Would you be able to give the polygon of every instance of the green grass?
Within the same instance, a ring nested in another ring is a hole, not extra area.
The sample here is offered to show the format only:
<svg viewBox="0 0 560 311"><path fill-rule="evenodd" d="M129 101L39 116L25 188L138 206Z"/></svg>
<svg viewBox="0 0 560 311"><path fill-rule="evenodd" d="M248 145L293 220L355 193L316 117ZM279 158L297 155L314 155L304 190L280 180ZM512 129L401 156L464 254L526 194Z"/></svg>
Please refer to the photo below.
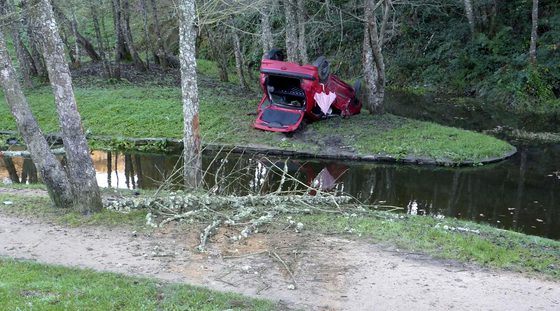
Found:
<svg viewBox="0 0 560 311"><path fill-rule="evenodd" d="M116 227L129 226L136 229L145 229L145 222L146 210L136 210L129 213L122 213L109 210L103 210L92 215L85 216L79 213L73 211L54 208L48 196L0 194L0 210L4 213L27 217L35 217L57 223L58 224L74 227L81 226L97 226ZM13 204L7 205L1 203L8 200Z"/></svg>
<svg viewBox="0 0 560 311"><path fill-rule="evenodd" d="M405 251L420 252L440 258L450 259L466 262L473 262L488 267L533 273L546 276L556 280L560 280L560 241L552 240L494 228L486 225L452 219L437 219L432 217L401 215L381 212L377 212L373 215L361 217L322 215L315 215L297 216L310 230L325 233L347 234L358 235L378 243L395 246Z"/></svg>
<svg viewBox="0 0 560 311"><path fill-rule="evenodd" d="M129 277L111 273L103 273L87 270L68 268L0 258L0 304L4 310L161 310L276 310L275 306L270 302L262 300L250 299L237 294L216 292L202 288L185 285L163 283L143 278Z"/></svg>
<svg viewBox="0 0 560 311"><path fill-rule="evenodd" d="M462 161L469 160L478 161L490 157L501 156L512 150L512 146L508 143L487 135L455 128L448 127L429 122L419 121L387 114L380 116L362 114L348 119L332 119L312 124L310 128L320 135L327 135L331 133L335 133L344 139L362 155L373 154L380 154L387 155L397 158L403 158L407 156L424 157L440 160Z"/></svg>
<svg viewBox="0 0 560 311"><path fill-rule="evenodd" d="M255 130L252 125L261 95L253 91L242 91L234 83L222 83L202 74L199 78L200 98L200 124L204 142L244 146L256 146L317 153L330 149L331 142L337 140L362 155L382 154L398 158L409 156L456 161L471 160L476 162L487 157L499 157L512 150L512 146L507 143L486 135L390 115L372 116L364 110L363 114L346 118L336 118L310 124L306 131L290 137L283 134ZM148 84L137 86L126 83L101 85L93 83L98 86L76 87L75 93L84 128L93 136L113 136L113 146L123 146L122 138L141 138L152 137L180 139L183 135L181 93L178 87L162 87ZM41 87L27 92L27 97L44 133L59 132L54 102L50 87ZM0 130L16 130L15 123L6 105L0 103L0 114L8 117L0 118ZM212 63L201 61L199 70L210 76L214 75ZM80 81L79 85L89 85Z"/></svg>

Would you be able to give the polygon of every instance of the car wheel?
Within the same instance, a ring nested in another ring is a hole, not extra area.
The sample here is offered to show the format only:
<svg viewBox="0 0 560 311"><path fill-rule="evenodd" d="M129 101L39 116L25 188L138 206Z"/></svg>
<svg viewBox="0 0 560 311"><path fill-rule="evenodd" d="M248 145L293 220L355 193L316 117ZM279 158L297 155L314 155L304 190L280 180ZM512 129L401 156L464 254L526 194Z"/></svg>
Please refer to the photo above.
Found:
<svg viewBox="0 0 560 311"><path fill-rule="evenodd" d="M325 83L327 80L330 74L330 65L325 56L320 56L311 64L319 69L318 70L319 79L321 83Z"/></svg>

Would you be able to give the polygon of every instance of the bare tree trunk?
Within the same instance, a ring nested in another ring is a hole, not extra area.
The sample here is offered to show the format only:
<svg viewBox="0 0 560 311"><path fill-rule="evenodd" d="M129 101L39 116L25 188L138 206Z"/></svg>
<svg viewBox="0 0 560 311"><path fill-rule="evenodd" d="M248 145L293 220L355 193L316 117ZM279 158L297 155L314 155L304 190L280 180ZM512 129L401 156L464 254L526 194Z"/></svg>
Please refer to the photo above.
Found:
<svg viewBox="0 0 560 311"><path fill-rule="evenodd" d="M475 34L475 22L473 10L472 1L470 0L464 0L465 12L469 25L471 32L472 36L476 35Z"/></svg>
<svg viewBox="0 0 560 311"><path fill-rule="evenodd" d="M375 63L373 58L373 54L369 39L370 37L368 24L364 23L365 27L364 28L363 55L363 69L364 79L365 85L363 94L364 94L360 100L365 104L368 111L372 112L375 110L371 107L371 103L377 92L376 82L377 80L377 72L375 68Z"/></svg>
<svg viewBox="0 0 560 311"><path fill-rule="evenodd" d="M138 52L134 46L133 38L132 33L130 26L130 11L129 0L122 0L121 5L122 3L122 15L121 15L124 33L125 42L126 42L128 49L131 53L134 64L137 70L141 71L145 71L146 69L145 65L140 57Z"/></svg>
<svg viewBox="0 0 560 311"><path fill-rule="evenodd" d="M241 88L247 89L249 88L248 84L245 78L244 71L244 63L243 56L241 50L240 38L236 30L233 30L232 35L233 44L234 48L234 52L236 65L236 69L240 84Z"/></svg>
<svg viewBox="0 0 560 311"><path fill-rule="evenodd" d="M141 0L142 14L143 20L144 40L146 43L148 47L148 49L146 49L146 66L148 70L150 66L149 63L149 53L153 52L154 50L150 37L148 29L148 16L146 0Z"/></svg>
<svg viewBox="0 0 560 311"><path fill-rule="evenodd" d="M383 105L385 92L385 86L386 82L385 77L385 66L382 49L385 38L386 29L389 17L389 13L391 6L391 0L383 0L383 6L382 4L383 13L381 22L379 26L375 10L377 7L374 0L366 0L365 15L365 19L367 24L369 37L369 44L364 48L371 49L376 72L374 85L368 85L370 94L374 89L375 91L373 98L368 98L368 106L370 113L375 113L380 114L384 113L384 109ZM364 57L364 61L367 61L367 57Z"/></svg>
<svg viewBox="0 0 560 311"><path fill-rule="evenodd" d="M74 16L72 21L65 15L61 8L59 8L54 2L50 2L52 3L54 12L62 24L66 25L72 32L75 37L76 41L76 52L75 56L78 61L79 57L78 55L79 51L79 46L81 46L93 62L97 62L101 60L100 56L95 50L95 49L92 43L78 31L78 26Z"/></svg>
<svg viewBox="0 0 560 311"><path fill-rule="evenodd" d="M531 64L535 65L537 62L537 55L536 48L538 36L537 32L538 26L538 0L533 0L532 3L533 4L532 11L532 19L531 36L529 54L529 60Z"/></svg>
<svg viewBox="0 0 560 311"><path fill-rule="evenodd" d="M154 22L154 30L156 37L156 41L158 48L155 54L156 54L159 63L162 68L165 69L168 67L167 58L167 52L165 48L164 41L163 41L159 24L159 19L158 15L156 2L155 0L151 0L153 18Z"/></svg>
<svg viewBox="0 0 560 311"><path fill-rule="evenodd" d="M306 15L305 4L304 0L297 0L297 12L298 34L298 49L301 63L306 65L309 61L308 60L307 48L305 27L306 21Z"/></svg>
<svg viewBox="0 0 560 311"><path fill-rule="evenodd" d="M77 20L75 14L75 10L76 9L72 8L72 19L71 24L72 32L75 38L76 38L75 43L75 58L76 56L75 64L77 67L81 66L81 61L79 44L78 35L78 27Z"/></svg>
<svg viewBox="0 0 560 311"><path fill-rule="evenodd" d="M90 3L90 11L91 15L96 36L97 45L105 74L106 78L112 78L113 76L112 70L106 54L102 35L97 11L96 6L99 6L100 4L98 0L95 0L95 2L92 0Z"/></svg>
<svg viewBox="0 0 560 311"><path fill-rule="evenodd" d="M274 42L270 22L270 15L272 10L270 6L273 4L266 3L264 8L260 11L261 19L261 38L263 50L263 55L270 51L274 46Z"/></svg>
<svg viewBox="0 0 560 311"><path fill-rule="evenodd" d="M118 65L120 64L120 61L130 59L132 58L125 42L124 32L122 24L122 20L121 1L119 0L112 0L112 4L113 20L115 31L115 59Z"/></svg>
<svg viewBox="0 0 560 311"><path fill-rule="evenodd" d="M7 51L5 42L2 34L0 31L0 81L2 85L6 102L10 108L16 122L17 127L25 142L29 151L33 161L36 165L47 188L50 198L56 207L63 208L72 208L73 198L69 181L62 166L50 150L50 147L36 121L17 80L16 75Z"/></svg>
<svg viewBox="0 0 560 311"><path fill-rule="evenodd" d="M298 59L298 42L296 13L295 10L296 6L293 0L283 0L285 12L286 47L287 61L296 63Z"/></svg>
<svg viewBox="0 0 560 311"><path fill-rule="evenodd" d="M29 43L30 53L32 59L36 74L39 77L47 77L47 69L46 71L44 60L40 52L39 53L38 41L33 28L33 24L30 19L29 12L30 7L29 6L28 0L21 0L22 10L22 17L24 22L27 35Z"/></svg>
<svg viewBox="0 0 560 311"><path fill-rule="evenodd" d="M185 188L190 189L200 188L202 182L201 171L201 143L199 123L199 109L197 80L196 69L196 32L194 27L195 17L195 0L179 0L180 24L180 52L183 107L184 127L184 136L183 140L184 146L183 156L184 162L184 176Z"/></svg>
<svg viewBox="0 0 560 311"><path fill-rule="evenodd" d="M225 82L229 82L228 69L228 58L226 53L225 38L220 35L221 34L227 36L227 32L219 30L218 26L212 27L206 27L207 33L209 43L210 53L214 61L216 61L218 65L218 72L220 81Z"/></svg>
<svg viewBox="0 0 560 311"><path fill-rule="evenodd" d="M7 15L13 15L13 18L9 21L10 25L9 27L13 44L16 50L16 53L20 69L23 79L25 87L30 88L33 86L31 79L31 75L33 75L32 67L33 65L29 53L26 48L21 39L20 30L23 27L20 21L19 17L16 12L12 0L2 0L0 2L3 7L3 12Z"/></svg>
<svg viewBox="0 0 560 311"><path fill-rule="evenodd" d="M52 8L48 0L34 0L36 14L36 18L42 41L42 45L50 81L53 89L64 144L68 163L67 167L68 175L74 198L74 209L86 214L101 210L102 204L100 193L96 180L96 175L85 136L82 129L81 119L77 107L72 86L72 81L69 69L64 57L64 51L53 14Z"/></svg>

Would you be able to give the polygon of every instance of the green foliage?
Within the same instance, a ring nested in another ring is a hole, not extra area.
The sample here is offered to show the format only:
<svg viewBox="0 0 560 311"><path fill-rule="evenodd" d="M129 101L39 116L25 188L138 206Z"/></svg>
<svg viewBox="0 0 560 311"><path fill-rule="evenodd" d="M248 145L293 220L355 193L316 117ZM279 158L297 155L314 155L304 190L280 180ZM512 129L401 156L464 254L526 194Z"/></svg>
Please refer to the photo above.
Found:
<svg viewBox="0 0 560 311"><path fill-rule="evenodd" d="M528 62L528 56L531 21L531 2L516 0L499 2L483 1L474 2L477 22L477 34L471 38L461 1L446 7L421 7L411 12L403 7L396 10L403 21L399 38L391 42L386 49L389 84L405 87L412 85L421 85L448 92L483 96L491 103L495 103L522 110L555 110L560 106L560 49L556 38L560 37L560 4L550 1L541 1L539 11L538 66L531 66ZM497 3L495 16L492 10L493 3ZM480 14L485 14L485 20Z"/></svg>

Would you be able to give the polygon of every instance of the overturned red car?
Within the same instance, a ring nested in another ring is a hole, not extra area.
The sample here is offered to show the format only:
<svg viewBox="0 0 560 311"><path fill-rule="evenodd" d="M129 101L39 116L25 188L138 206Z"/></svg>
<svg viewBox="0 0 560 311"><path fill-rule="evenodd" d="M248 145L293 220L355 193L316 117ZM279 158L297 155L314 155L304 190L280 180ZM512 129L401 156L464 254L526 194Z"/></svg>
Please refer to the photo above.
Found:
<svg viewBox="0 0 560 311"><path fill-rule="evenodd" d="M322 56L310 65L300 65L284 61L282 50L273 49L263 57L260 70L260 81L264 95L258 107L257 118L254 124L254 128L276 132L291 132L296 130L300 125L304 117L311 121L319 120L335 116L347 116L360 113L362 105L357 95L360 87L359 81L354 88L330 73L328 61Z"/></svg>

